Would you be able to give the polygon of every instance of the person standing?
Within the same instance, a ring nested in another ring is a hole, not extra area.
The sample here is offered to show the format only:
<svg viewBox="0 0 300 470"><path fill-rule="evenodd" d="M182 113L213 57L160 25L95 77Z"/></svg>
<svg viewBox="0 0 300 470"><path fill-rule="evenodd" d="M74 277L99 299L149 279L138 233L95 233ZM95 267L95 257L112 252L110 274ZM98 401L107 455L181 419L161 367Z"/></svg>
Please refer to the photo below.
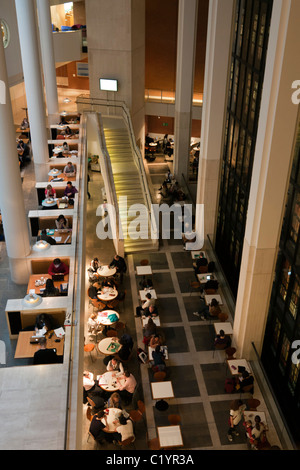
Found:
<svg viewBox="0 0 300 470"><path fill-rule="evenodd" d="M229 441L232 442L233 440L233 435L238 436L239 434L237 428L242 418L242 414L246 407L246 405L240 400L235 400L231 402L230 407L229 423L229 427L227 435Z"/></svg>

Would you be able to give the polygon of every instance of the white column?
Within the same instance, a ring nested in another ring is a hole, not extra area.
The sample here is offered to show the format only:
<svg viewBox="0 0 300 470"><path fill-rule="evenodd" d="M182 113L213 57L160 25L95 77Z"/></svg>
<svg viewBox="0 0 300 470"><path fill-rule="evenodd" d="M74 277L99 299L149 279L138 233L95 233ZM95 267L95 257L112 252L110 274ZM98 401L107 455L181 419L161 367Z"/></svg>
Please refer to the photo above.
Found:
<svg viewBox="0 0 300 470"><path fill-rule="evenodd" d="M29 231L25 211L24 199L17 152L15 131L10 97L6 64L2 38L0 44L0 86L1 90L0 105L0 140L1 144L0 161L0 205L3 222L7 252L9 259L11 279L18 284L23 284L28 282L29 274L27 263L25 258L30 252Z"/></svg>
<svg viewBox="0 0 300 470"><path fill-rule="evenodd" d="M175 97L174 145L175 143L174 158L174 173L180 182L182 179L182 174L187 177L190 151L192 111L192 106L194 79L195 54L197 27L198 7L198 0L179 0L178 25L177 50L176 92Z"/></svg>
<svg viewBox="0 0 300 470"><path fill-rule="evenodd" d="M292 103L292 84L296 78L300 76L300 61L295 59L300 41L299 19L300 15L300 2L292 0L276 0L273 7L263 89L248 207L248 211L234 323L234 341L240 356L251 359L253 351L251 341L255 344L257 351L261 352L263 342L280 236L285 206L298 121L299 106Z"/></svg>
<svg viewBox="0 0 300 470"><path fill-rule="evenodd" d="M231 43L234 0L210 0L209 7L207 35L203 101L201 135L201 141L199 167L196 203L204 205L204 234L212 236L215 232L215 227L219 181L219 170L222 153L224 121L227 99L227 79L231 56Z"/></svg>
<svg viewBox="0 0 300 470"><path fill-rule="evenodd" d="M38 39L36 23L36 12L34 6L34 0L15 0L18 26L24 77L30 127L32 151L35 164L43 164L48 161L49 156L47 142L46 117L45 110L44 96L39 55Z"/></svg>
<svg viewBox="0 0 300 470"><path fill-rule="evenodd" d="M39 35L40 39L43 67L43 71L45 86L48 115L49 124L57 122L59 111L57 87L55 62L52 27L49 0L36 0L38 9Z"/></svg>

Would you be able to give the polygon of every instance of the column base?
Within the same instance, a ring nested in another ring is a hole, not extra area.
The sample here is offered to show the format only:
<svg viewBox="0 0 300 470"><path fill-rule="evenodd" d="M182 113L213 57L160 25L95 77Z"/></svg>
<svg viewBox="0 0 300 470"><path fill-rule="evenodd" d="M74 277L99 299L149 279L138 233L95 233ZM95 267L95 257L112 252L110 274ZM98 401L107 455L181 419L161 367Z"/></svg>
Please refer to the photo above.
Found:
<svg viewBox="0 0 300 470"><path fill-rule="evenodd" d="M11 277L12 282L19 285L24 284L28 284L31 272L29 260L26 258L16 259L18 258L9 258L10 277Z"/></svg>

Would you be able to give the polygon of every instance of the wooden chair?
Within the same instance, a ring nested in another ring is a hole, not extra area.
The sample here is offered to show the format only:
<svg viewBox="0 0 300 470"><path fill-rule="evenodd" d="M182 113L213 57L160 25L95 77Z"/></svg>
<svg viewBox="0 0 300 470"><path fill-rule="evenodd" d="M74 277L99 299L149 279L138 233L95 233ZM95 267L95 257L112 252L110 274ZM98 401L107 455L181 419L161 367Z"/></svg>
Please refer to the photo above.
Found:
<svg viewBox="0 0 300 470"><path fill-rule="evenodd" d="M241 389L241 394L244 393L249 393L253 395L254 391L254 384L250 384L248 385L243 387L243 389Z"/></svg>
<svg viewBox="0 0 300 470"><path fill-rule="evenodd" d="M205 292L206 295L213 295L217 293L217 290L215 289L206 289Z"/></svg>
<svg viewBox="0 0 300 470"><path fill-rule="evenodd" d="M220 322L223 322L227 321L228 318L228 314L223 312L222 312L218 315L218 320L219 318Z"/></svg>
<svg viewBox="0 0 300 470"><path fill-rule="evenodd" d="M227 346L226 344L215 344L214 347L213 356L214 358L215 351L219 351L224 350L228 347Z"/></svg>
<svg viewBox="0 0 300 470"><path fill-rule="evenodd" d="M208 266L200 266L198 270L200 274L201 272L201 274L203 273L207 273L208 271Z"/></svg>
<svg viewBox="0 0 300 470"><path fill-rule="evenodd" d="M249 411L257 411L258 406L260 405L260 401L257 399L252 398L248 400L247 399L247 404L249 408Z"/></svg>
<svg viewBox="0 0 300 470"><path fill-rule="evenodd" d="M119 301L118 299L116 299L112 300L113 301L107 303L107 308L112 309L110 310L114 310L118 307Z"/></svg>
<svg viewBox="0 0 300 470"><path fill-rule="evenodd" d="M90 355L91 360L93 361L92 354L91 354L92 352L95 348L95 344L89 343L84 345L84 352L88 352Z"/></svg>
<svg viewBox="0 0 300 470"><path fill-rule="evenodd" d="M107 331L106 336L109 337L117 337L117 335L118 335L116 330L113 330L111 329Z"/></svg>
<svg viewBox="0 0 300 470"><path fill-rule="evenodd" d="M90 404L92 408L95 408L96 406L95 402L89 397L87 397L87 400L89 404ZM90 409L90 407L87 408ZM92 420L92 417L91 418Z"/></svg>
<svg viewBox="0 0 300 470"><path fill-rule="evenodd" d="M159 443L159 439L158 438L154 438L150 440L149 439L147 443L149 450L160 450L161 448Z"/></svg>
<svg viewBox="0 0 300 470"><path fill-rule="evenodd" d="M164 371L159 371L154 373L154 380L157 382L162 381L164 380L166 376L166 372Z"/></svg>
<svg viewBox="0 0 300 470"><path fill-rule="evenodd" d="M190 296L193 290L196 290L201 288L201 286L200 282L196 281L191 281L189 282L190 290Z"/></svg>
<svg viewBox="0 0 300 470"><path fill-rule="evenodd" d="M142 266L146 266L149 265L149 260L148 259L144 259L140 261L140 265Z"/></svg>
<svg viewBox="0 0 300 470"><path fill-rule="evenodd" d="M124 332L126 328L126 324L123 322L119 321L114 324L114 327L118 333L120 331L123 332Z"/></svg>
<svg viewBox="0 0 300 470"><path fill-rule="evenodd" d="M171 425L178 425L181 421L181 417L178 415L174 414L170 414L169 416L168 414L168 420Z"/></svg>
<svg viewBox="0 0 300 470"><path fill-rule="evenodd" d="M135 437L133 436L123 441L119 441L118 444L121 448L128 447L129 447L132 443L134 447L134 445Z"/></svg>
<svg viewBox="0 0 300 470"><path fill-rule="evenodd" d="M234 357L235 351L236 353L236 348L232 347L230 347L225 350L226 355L226 359L229 360L235 359Z"/></svg>
<svg viewBox="0 0 300 470"><path fill-rule="evenodd" d="M86 416L89 422L90 421L91 423L93 416L92 411L90 407L87 407Z"/></svg>

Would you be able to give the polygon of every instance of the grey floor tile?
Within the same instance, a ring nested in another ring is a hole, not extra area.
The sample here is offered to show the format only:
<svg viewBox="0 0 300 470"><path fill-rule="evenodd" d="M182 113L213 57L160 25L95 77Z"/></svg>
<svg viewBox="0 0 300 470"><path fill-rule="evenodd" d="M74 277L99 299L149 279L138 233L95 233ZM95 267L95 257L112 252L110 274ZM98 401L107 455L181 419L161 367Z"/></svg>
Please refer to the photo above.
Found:
<svg viewBox="0 0 300 470"><path fill-rule="evenodd" d="M199 308L203 305L201 301L198 296L184 296L183 299L188 319L191 322L195 321L199 321L199 317L194 315L193 316L193 312L198 312Z"/></svg>
<svg viewBox="0 0 300 470"><path fill-rule="evenodd" d="M192 268L192 263L191 254L188 252L183 250L182 252L177 252L171 253L172 258L175 269L186 268L192 269L191 270L191 275L194 276L194 271Z"/></svg>
<svg viewBox="0 0 300 470"><path fill-rule="evenodd" d="M189 347L184 328L182 327L164 327L163 329L169 353L174 353L189 352Z"/></svg>
<svg viewBox="0 0 300 470"><path fill-rule="evenodd" d="M194 274L191 270L191 272L176 272L176 274L180 288L181 292L184 293L190 293L191 289L190 286L190 282L194 282L195 280ZM191 292L200 292L194 290Z"/></svg>
<svg viewBox="0 0 300 470"><path fill-rule="evenodd" d="M225 393L224 388L225 381L227 376L227 372L226 363L222 362L223 363L201 364L201 367L206 388L209 395L219 395ZM213 350L212 352L212 358L213 356Z"/></svg>
<svg viewBox="0 0 300 470"><path fill-rule="evenodd" d="M173 297L171 298L159 298L157 302L159 316L160 316L161 323L167 323L180 322L183 320L182 319L177 299L178 298Z"/></svg>
<svg viewBox="0 0 300 470"><path fill-rule="evenodd" d="M195 346L197 351L207 351L211 350L213 353L213 346L215 334L213 325L191 325L191 332L194 340Z"/></svg>

